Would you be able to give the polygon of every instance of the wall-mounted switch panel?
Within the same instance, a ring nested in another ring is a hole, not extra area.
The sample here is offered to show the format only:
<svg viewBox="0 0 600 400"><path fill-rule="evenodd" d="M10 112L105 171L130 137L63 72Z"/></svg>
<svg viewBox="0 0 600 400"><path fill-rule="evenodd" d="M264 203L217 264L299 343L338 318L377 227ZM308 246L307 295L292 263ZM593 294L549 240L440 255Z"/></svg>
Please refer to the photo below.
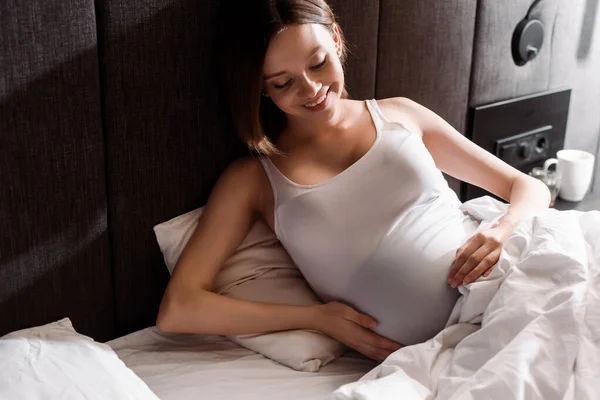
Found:
<svg viewBox="0 0 600 400"><path fill-rule="evenodd" d="M545 92L474 107L470 109L470 127L467 137L486 150L523 172L528 173L533 167L542 165L545 160L556 156L556 152L563 149L571 94L570 88ZM463 201L482 196L491 194L482 189L471 185L463 184L461 190L461 196Z"/></svg>

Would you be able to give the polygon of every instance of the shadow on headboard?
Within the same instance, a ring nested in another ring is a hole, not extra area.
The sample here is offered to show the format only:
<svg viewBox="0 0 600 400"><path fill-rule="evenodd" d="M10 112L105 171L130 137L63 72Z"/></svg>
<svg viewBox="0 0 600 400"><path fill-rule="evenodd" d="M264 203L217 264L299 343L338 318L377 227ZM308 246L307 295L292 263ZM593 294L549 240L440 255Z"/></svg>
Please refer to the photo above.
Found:
<svg viewBox="0 0 600 400"><path fill-rule="evenodd" d="M80 19L69 26L50 32L37 25L33 4L20 3L17 10L4 10L6 3L0 4L0 29L7 40L0 48L1 81L0 88L0 168L2 175L0 190L0 335L12 330L55 320L70 315L81 331L94 334L100 339L114 335L112 288L107 228L103 142L100 117L97 52L94 38L93 11L74 1L70 11L79 13ZM66 20L68 12L63 6L46 11L46 19ZM64 47L51 48L58 35L65 43Z"/></svg>

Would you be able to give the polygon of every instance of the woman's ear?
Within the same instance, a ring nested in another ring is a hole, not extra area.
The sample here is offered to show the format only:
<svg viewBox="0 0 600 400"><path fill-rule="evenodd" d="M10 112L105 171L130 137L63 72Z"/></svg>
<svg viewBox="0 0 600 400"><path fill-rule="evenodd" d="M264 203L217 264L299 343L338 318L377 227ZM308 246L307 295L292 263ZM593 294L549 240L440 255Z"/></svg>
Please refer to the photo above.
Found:
<svg viewBox="0 0 600 400"><path fill-rule="evenodd" d="M342 52L342 41L339 28L336 22L332 26L332 34L336 49L337 56L341 56Z"/></svg>

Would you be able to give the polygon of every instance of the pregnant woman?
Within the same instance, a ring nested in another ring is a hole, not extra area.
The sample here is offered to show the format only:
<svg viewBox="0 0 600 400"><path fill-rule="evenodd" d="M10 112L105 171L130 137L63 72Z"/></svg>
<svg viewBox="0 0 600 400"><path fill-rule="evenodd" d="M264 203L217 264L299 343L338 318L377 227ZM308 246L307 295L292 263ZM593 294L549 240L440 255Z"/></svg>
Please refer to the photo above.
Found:
<svg viewBox="0 0 600 400"><path fill-rule="evenodd" d="M516 170L469 141L435 113L406 98L361 101L349 99L344 88L344 43L342 31L324 0L241 1L229 11L219 42L223 80L237 132L256 156L238 160L226 169L212 192L198 227L176 266L161 303L156 325L164 331L232 335L292 329L316 329L376 360L382 360L399 347L426 341L442 330L459 295L457 287L488 275L498 260L502 244L526 215L549 206L550 194L544 184ZM271 227L313 289L326 303L312 308L241 301L209 292L220 266L239 245L257 218L262 218ZM485 189L511 203L507 213L493 228L477 231L479 223L459 210L461 203L446 182L441 172Z"/></svg>

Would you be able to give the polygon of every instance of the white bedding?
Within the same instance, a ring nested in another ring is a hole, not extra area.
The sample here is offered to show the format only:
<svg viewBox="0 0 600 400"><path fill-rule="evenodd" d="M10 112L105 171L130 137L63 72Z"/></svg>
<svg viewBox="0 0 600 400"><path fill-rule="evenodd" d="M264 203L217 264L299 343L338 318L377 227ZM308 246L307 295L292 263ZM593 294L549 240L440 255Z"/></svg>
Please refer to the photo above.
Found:
<svg viewBox="0 0 600 400"><path fill-rule="evenodd" d="M344 384L355 381L375 367L376 363L356 356L344 356L321 368L319 372L298 372L277 363L261 355L240 346L221 336L173 334L165 334L152 327L131 334L108 342L123 362L139 376L160 399L167 400L209 399L214 400L226 399L263 400L310 400L328 399L334 390Z"/></svg>
<svg viewBox="0 0 600 400"><path fill-rule="evenodd" d="M394 353L380 365L356 356L345 356L324 367L317 373L297 372L239 346L220 336L162 334L154 328L148 328L108 343L125 363L162 399L238 399L253 400L335 399L339 400L488 399L592 400L600 397L600 212L583 213L546 210L520 225L504 246L500 260L490 277L459 288L463 295L456 305L446 329L428 342L404 348ZM506 212L506 206L486 196L463 204L464 210L483 221L481 227L491 226Z"/></svg>
<svg viewBox="0 0 600 400"><path fill-rule="evenodd" d="M76 332L69 318L64 318L58 321L13 332L0 337L0 400L7 400L158 400L145 383L130 370L124 364L110 347Z"/></svg>
<svg viewBox="0 0 600 400"><path fill-rule="evenodd" d="M347 384L335 392L334 398L341 400L434 399L525 399L558 400L562 399L589 400L600 398L600 212L581 213L576 211L562 212L546 210L521 224L504 246L500 260L490 277L460 288L463 295L455 307L447 328L430 341L398 350L357 382ZM465 203L464 209L490 225L505 212L507 206L487 197Z"/></svg>

